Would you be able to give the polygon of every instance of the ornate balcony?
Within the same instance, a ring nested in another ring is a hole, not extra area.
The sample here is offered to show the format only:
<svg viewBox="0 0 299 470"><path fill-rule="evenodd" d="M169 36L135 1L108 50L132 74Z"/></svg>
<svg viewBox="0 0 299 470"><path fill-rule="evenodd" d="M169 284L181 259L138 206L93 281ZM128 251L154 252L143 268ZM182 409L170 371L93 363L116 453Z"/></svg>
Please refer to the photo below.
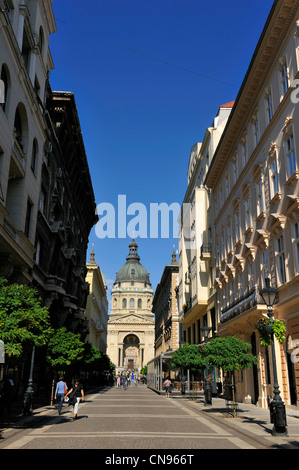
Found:
<svg viewBox="0 0 299 470"><path fill-rule="evenodd" d="M258 290L255 286L254 288L249 289L242 295L235 299L235 301L231 303L225 308L221 310L220 322L223 323L237 316L261 302Z"/></svg>

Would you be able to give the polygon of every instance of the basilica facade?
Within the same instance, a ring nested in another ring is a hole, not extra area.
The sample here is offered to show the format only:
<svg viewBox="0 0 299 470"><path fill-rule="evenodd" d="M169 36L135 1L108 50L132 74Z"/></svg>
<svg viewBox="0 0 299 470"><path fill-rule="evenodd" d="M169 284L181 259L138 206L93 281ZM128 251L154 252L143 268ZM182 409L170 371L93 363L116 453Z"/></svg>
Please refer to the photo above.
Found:
<svg viewBox="0 0 299 470"><path fill-rule="evenodd" d="M107 337L107 353L114 364L116 373L120 373L127 370L138 372L154 357L155 322L152 307L153 292L149 277L149 274L140 262L140 257L138 254L138 246L134 239L133 239L129 246L129 253L124 264L117 273L116 277L112 290L112 301L111 310L108 322Z"/></svg>

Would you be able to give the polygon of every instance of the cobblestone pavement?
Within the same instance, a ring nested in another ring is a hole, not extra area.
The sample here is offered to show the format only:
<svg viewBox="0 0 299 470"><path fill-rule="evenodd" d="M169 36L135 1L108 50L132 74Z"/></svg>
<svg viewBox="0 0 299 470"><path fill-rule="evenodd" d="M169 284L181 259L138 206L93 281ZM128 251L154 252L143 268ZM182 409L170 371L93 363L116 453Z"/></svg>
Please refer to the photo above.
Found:
<svg viewBox="0 0 299 470"><path fill-rule="evenodd" d="M108 387L86 395L86 401L79 405L78 420L72 421L72 408L64 405L61 416L57 414L57 410L49 406L35 410L33 415L19 420L12 427L2 429L0 449L35 449L105 449L108 457L116 459L121 448L132 453L144 450L153 450L183 451L184 455L193 455L196 449L209 450L299 449L299 411L288 411L288 437L272 437L269 412L251 405L240 405L237 417L229 417L225 409L225 401L220 398L213 398L213 405L205 408L202 396L194 397L173 396L169 399L150 390L144 384L124 390L116 387Z"/></svg>

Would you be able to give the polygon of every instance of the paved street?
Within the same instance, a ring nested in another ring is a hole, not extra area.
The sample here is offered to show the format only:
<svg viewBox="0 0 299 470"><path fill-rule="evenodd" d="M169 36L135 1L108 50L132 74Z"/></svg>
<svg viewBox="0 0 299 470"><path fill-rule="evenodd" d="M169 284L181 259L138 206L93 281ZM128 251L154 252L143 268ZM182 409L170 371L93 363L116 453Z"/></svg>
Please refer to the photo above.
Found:
<svg viewBox="0 0 299 470"><path fill-rule="evenodd" d="M110 387L86 395L86 401L79 406L78 420L72 422L72 408L64 405L62 414L58 415L56 410L50 407L35 411L34 416L26 418L16 426L3 430L0 449L110 449L114 450L127 449L131 450L146 449L190 450L195 449L247 449L298 448L299 442L299 420L296 416L288 419L289 436L284 438L271 436L268 412L251 406L236 418L227 417L219 405L224 406L224 400L218 398L213 400L213 407L204 407L202 397L198 397L194 400L179 397L165 398L148 389L144 384L126 390ZM256 410L256 419L252 414L252 409Z"/></svg>

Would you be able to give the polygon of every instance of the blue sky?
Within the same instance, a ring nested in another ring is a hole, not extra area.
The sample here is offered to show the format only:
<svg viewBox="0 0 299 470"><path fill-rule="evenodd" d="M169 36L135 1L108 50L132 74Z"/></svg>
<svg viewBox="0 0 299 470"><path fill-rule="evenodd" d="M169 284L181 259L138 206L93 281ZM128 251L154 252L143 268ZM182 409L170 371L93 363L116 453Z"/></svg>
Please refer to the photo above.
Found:
<svg viewBox="0 0 299 470"><path fill-rule="evenodd" d="M202 0L93 0L86 3L78 0L53 0L53 7L57 30L50 38L50 46L55 68L50 74L51 89L74 92L97 205L110 202L117 212L118 195L126 195L127 206L136 202L142 203L149 213L150 203L182 203L187 186L187 171L191 147L202 140L206 129L211 123L220 105L235 100L274 0L216 0L209 2ZM98 238L94 227L91 232L87 260L94 242L96 258L110 288L118 270L125 262L130 238ZM148 229L146 238L136 238L142 263L148 271L154 290L160 279L165 265L170 262L173 245L178 248L178 238L150 238ZM134 217L127 215L127 223Z"/></svg>

